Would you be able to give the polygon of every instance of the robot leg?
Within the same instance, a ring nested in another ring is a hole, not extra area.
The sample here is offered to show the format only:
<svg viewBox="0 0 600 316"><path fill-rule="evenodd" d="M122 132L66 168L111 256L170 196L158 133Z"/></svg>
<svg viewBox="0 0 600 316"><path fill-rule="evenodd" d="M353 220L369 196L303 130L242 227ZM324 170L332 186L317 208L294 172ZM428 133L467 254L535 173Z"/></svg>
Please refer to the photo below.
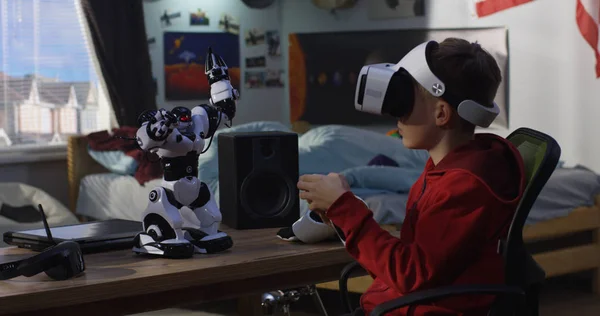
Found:
<svg viewBox="0 0 600 316"><path fill-rule="evenodd" d="M189 241L185 239L182 227L183 220L179 211L179 206L171 191L161 187L157 187L150 192L148 205L142 216L143 226L144 231L140 233L135 237L133 251L137 253L143 253L157 255L172 258L188 258L193 256L194 250L193 246Z"/></svg>
<svg viewBox="0 0 600 316"><path fill-rule="evenodd" d="M185 235L188 240L194 245L196 253L214 253L226 250L233 246L233 241L226 233L218 230L222 218L221 213L217 205L213 194L205 183L202 183L196 200L190 204L190 207L200 223L198 227L184 227Z"/></svg>

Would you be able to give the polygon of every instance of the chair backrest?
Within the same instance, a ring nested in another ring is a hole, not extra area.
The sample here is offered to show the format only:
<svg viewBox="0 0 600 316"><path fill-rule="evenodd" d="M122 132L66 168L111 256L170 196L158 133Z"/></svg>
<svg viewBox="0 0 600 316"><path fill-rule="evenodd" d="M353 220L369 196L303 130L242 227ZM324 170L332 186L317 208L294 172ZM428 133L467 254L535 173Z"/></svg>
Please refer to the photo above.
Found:
<svg viewBox="0 0 600 316"><path fill-rule="evenodd" d="M542 268L537 265L530 254L526 250L523 239L523 229L532 207L542 189L545 185L558 164L561 154L561 148L554 138L541 132L526 128L520 128L508 135L507 140L514 144L521 154L525 168L527 183L523 196L518 205L510 227L507 239L501 242L501 248L505 263L506 282L510 285L526 286L536 283L541 283L545 278L545 273Z"/></svg>

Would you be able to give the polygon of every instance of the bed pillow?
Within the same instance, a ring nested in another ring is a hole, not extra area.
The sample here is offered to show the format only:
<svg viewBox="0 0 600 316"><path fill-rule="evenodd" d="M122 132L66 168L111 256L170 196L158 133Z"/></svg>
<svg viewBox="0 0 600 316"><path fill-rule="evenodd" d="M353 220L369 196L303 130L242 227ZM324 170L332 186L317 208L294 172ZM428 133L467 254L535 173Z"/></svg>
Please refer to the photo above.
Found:
<svg viewBox="0 0 600 316"><path fill-rule="evenodd" d="M120 151L98 151L92 150L88 145L88 154L97 162L111 172L116 174L125 175L135 175L138 165L134 158L125 154L124 152Z"/></svg>
<svg viewBox="0 0 600 316"><path fill-rule="evenodd" d="M52 226L75 224L79 222L73 213L68 209L59 201L44 191L33 186L21 183L13 182L0 183L0 209L4 211L0 216L0 226L4 227L12 225L11 229L23 229L23 227L28 227L27 224L36 223L35 227L42 227L42 222L38 210L38 204L42 205L48 224ZM36 214L32 216L30 209L33 209ZM24 214L16 214L17 211L22 211Z"/></svg>

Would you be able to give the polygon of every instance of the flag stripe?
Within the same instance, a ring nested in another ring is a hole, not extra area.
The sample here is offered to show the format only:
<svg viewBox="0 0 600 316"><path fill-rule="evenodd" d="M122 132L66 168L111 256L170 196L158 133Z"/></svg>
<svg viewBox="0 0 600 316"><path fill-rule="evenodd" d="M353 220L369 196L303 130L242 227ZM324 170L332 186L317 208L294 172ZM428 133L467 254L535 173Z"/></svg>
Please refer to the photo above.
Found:
<svg viewBox="0 0 600 316"><path fill-rule="evenodd" d="M599 25L590 14L583 5L581 0L577 0L576 17L577 23L580 31L582 35L586 41L593 49L595 53L596 61L596 77L600 79L600 63L599 40Z"/></svg>
<svg viewBox="0 0 600 316"><path fill-rule="evenodd" d="M579 0L579 1L585 10L592 18L596 23L596 24L600 24L600 0Z"/></svg>
<svg viewBox="0 0 600 316"><path fill-rule="evenodd" d="M534 0L484 0L476 3L476 11L478 16L481 17L487 16L500 11L519 5L533 1Z"/></svg>
<svg viewBox="0 0 600 316"><path fill-rule="evenodd" d="M600 24L600 0L580 0L581 4L584 8L585 11L592 17L596 24ZM598 42L598 46L597 46L600 50L600 33L599 35Z"/></svg>

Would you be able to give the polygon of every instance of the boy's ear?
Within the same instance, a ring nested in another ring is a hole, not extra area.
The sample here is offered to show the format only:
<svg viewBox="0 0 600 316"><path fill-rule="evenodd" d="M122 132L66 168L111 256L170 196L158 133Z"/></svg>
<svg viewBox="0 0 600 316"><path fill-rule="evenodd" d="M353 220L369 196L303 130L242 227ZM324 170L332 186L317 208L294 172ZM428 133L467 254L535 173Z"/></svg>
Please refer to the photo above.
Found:
<svg viewBox="0 0 600 316"><path fill-rule="evenodd" d="M438 100L435 105L435 117L436 125L442 127L446 127L450 125L450 123L455 111L446 101L442 100Z"/></svg>

